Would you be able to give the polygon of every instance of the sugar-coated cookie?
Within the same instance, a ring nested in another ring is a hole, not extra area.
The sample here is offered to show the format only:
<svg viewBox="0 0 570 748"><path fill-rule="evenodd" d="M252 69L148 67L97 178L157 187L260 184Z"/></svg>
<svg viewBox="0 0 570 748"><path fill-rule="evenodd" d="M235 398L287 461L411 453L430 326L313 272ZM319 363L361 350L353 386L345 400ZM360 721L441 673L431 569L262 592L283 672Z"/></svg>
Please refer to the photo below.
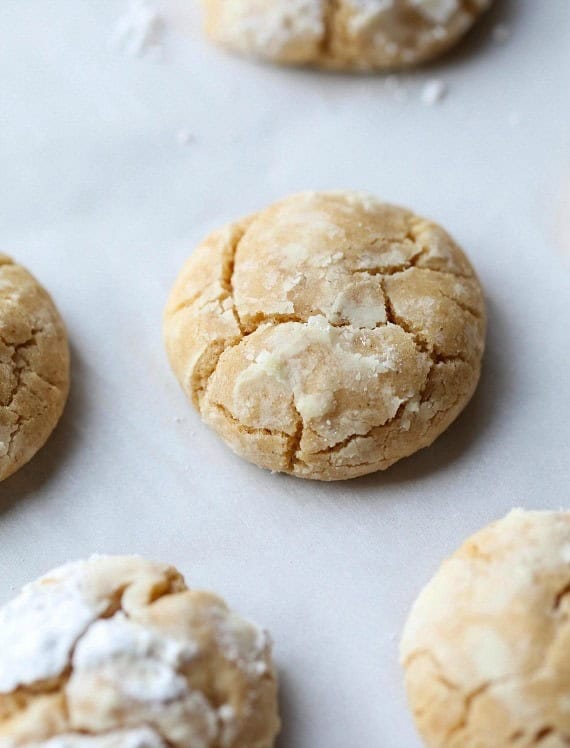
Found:
<svg viewBox="0 0 570 748"><path fill-rule="evenodd" d="M345 69L390 69L412 66L439 56L455 44L467 31L483 11L491 5L492 0L204 0L207 33L213 40L234 51L262 59L288 64L306 64Z"/></svg>
<svg viewBox="0 0 570 748"><path fill-rule="evenodd" d="M263 467L319 480L347 479L382 469L432 442L453 421L471 397L479 378L485 331L485 308L480 285L467 258L442 228L404 209L387 205L361 193L304 193L287 199L210 235L188 260L173 289L165 314L165 337L170 360L177 377L202 416L238 454Z"/></svg>
<svg viewBox="0 0 570 748"><path fill-rule="evenodd" d="M5 479L30 460L43 445L57 424L66 402L69 386L69 353L65 326L51 298L26 269L16 264L8 256L0 255L0 480Z"/></svg>
<svg viewBox="0 0 570 748"><path fill-rule="evenodd" d="M0 747L97 748L271 748L279 728L276 697L276 681L269 640L265 633L230 610L221 599L210 593L189 589L176 569L136 557L94 557L88 560L60 567L23 589L20 595L0 609Z"/></svg>
<svg viewBox="0 0 570 748"><path fill-rule="evenodd" d="M568 661L570 640L570 512L536 512L515 510L506 517L475 534L442 566L420 595L413 608L404 632L401 649L410 703L420 732L428 748L561 748L570 744L570 671Z"/></svg>

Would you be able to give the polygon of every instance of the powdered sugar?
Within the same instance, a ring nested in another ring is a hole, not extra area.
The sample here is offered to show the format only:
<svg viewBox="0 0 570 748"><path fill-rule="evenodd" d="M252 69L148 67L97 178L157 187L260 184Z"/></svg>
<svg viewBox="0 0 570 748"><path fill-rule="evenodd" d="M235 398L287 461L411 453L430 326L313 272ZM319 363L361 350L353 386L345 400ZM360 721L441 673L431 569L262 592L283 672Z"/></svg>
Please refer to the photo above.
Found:
<svg viewBox="0 0 570 748"><path fill-rule="evenodd" d="M2 645L2 659L0 671L0 692L9 692L18 687L59 676L67 666L75 643L89 625L101 613L96 604L88 602L82 586L86 562L77 562L57 569L49 575L25 587L19 596L0 609L0 641Z"/></svg>
<svg viewBox="0 0 570 748"><path fill-rule="evenodd" d="M432 106L438 103L446 96L448 88L444 81L440 79L431 79L426 82L422 90L421 97L421 102L428 106Z"/></svg>
<svg viewBox="0 0 570 748"><path fill-rule="evenodd" d="M163 40L166 27L164 17L158 8L148 0L129 0L129 5L125 14L117 21L113 37L114 42L132 56L140 56L151 55L158 58L162 54Z"/></svg>
<svg viewBox="0 0 570 748"><path fill-rule="evenodd" d="M190 130L186 128L180 128L176 134L176 138L179 144L183 146L188 146L194 143L196 139L194 134Z"/></svg>
<svg viewBox="0 0 570 748"><path fill-rule="evenodd" d="M428 106L432 106L442 101L448 94L448 86L442 79L436 78L430 79L425 82L418 92L416 83L407 76L399 74L390 74L384 80L384 86L387 92L396 103L402 104L410 100L411 96L418 97L422 104Z"/></svg>
<svg viewBox="0 0 570 748"><path fill-rule="evenodd" d="M376 382L380 375L396 370L400 363L399 353L392 347L384 343L383 350L367 354L355 349L355 344L360 334L358 328L352 326L338 327L332 326L324 315L316 315L309 318L307 323L292 323L274 328L266 343L268 347L260 352L252 363L237 377L233 394L233 407L236 417L247 420L248 403L246 394L255 383L270 377L291 390L296 409L303 419L308 421L324 418L335 406L335 392L330 390L330 383L325 379L326 389L311 387L307 389L306 368L312 366L310 350L318 346L328 355L334 358L335 366L346 375L347 381L366 382ZM371 309L370 314L376 317L380 314L379 309ZM385 323L385 309L382 305L381 315Z"/></svg>
<svg viewBox="0 0 570 748"><path fill-rule="evenodd" d="M383 14L392 9L394 5L394 0L351 0L350 4L353 11L350 21L350 29L353 33L357 33L379 18Z"/></svg>
<svg viewBox="0 0 570 748"><path fill-rule="evenodd" d="M405 101L409 98L409 92L405 85L405 81L402 76L392 74L385 77L384 84L386 90L394 101L401 103Z"/></svg>
<svg viewBox="0 0 570 748"><path fill-rule="evenodd" d="M350 0L350 5L353 12L351 20L351 30L357 32L378 19L384 14L395 9L399 6L406 5L399 0ZM406 0L406 2L417 10L429 21L436 24L446 24L460 8L459 0Z"/></svg>
<svg viewBox="0 0 570 748"><path fill-rule="evenodd" d="M189 641L181 642L167 637L128 619L123 613L119 612L110 619L99 620L91 626L79 643L73 659L73 678L81 677L84 671L99 670L107 680L112 681L124 695L139 701L166 701L178 698L188 691L187 680L176 672L182 665L192 660L198 651L197 645Z"/></svg>
<svg viewBox="0 0 570 748"><path fill-rule="evenodd" d="M285 3L277 2L267 3L261 6L240 0L224 3L222 10L223 18L221 26L231 32L232 37L239 41L239 47L247 46L248 40L256 49L278 51L284 48L293 41L304 39L321 39L325 32L323 3L319 0L289 0Z"/></svg>
<svg viewBox="0 0 570 748"><path fill-rule="evenodd" d="M42 748L164 748L165 744L159 736L152 730L148 728L142 728L99 735L87 735L73 734L58 736L42 743Z"/></svg>
<svg viewBox="0 0 570 748"><path fill-rule="evenodd" d="M443 24L449 22L452 17L460 8L459 0L408 0L410 4L423 14L429 20L434 23Z"/></svg>
<svg viewBox="0 0 570 748"><path fill-rule="evenodd" d="M270 642L268 633L230 611L222 614L215 620L216 637L221 650L227 659L238 664L243 671L254 677L260 676L267 672L266 655Z"/></svg>
<svg viewBox="0 0 570 748"><path fill-rule="evenodd" d="M516 112L511 112L508 117L508 123L511 128L515 128L519 126L520 124L520 115Z"/></svg>

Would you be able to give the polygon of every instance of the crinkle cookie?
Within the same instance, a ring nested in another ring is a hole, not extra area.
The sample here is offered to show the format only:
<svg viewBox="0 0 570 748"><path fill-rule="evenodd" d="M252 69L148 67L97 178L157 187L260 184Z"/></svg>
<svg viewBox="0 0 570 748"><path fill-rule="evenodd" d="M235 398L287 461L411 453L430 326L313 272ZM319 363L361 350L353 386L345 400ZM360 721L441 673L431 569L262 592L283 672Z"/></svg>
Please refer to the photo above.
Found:
<svg viewBox="0 0 570 748"><path fill-rule="evenodd" d="M439 570L422 592L413 608L404 632L401 649L410 703L420 732L429 748L560 748L570 745L570 671L568 663L570 644L570 512L534 512L517 510L472 536Z"/></svg>
<svg viewBox="0 0 570 748"><path fill-rule="evenodd" d="M87 748L271 748L279 728L276 697L276 681L267 634L231 611L216 595L187 588L181 575L174 568L137 557L96 557L61 567L24 588L19 596L0 609L0 748Z"/></svg>
<svg viewBox="0 0 570 748"><path fill-rule="evenodd" d="M64 324L50 296L26 270L4 255L0 255L0 480L5 479L30 460L44 444L59 420L67 398L69 386L69 351Z"/></svg>
<svg viewBox="0 0 570 748"><path fill-rule="evenodd" d="M266 60L288 64L305 64L344 69L392 69L415 65L439 56L455 44L470 28L481 13L491 5L492 0L204 0L207 33L214 41L236 52Z"/></svg>
<svg viewBox="0 0 570 748"><path fill-rule="evenodd" d="M320 480L346 479L379 470L429 444L450 425L470 399L479 378L485 331L485 308L480 285L467 258L444 230L407 210L384 204L359 193L302 193L211 234L191 256L174 286L165 315L165 337L171 364L180 382L204 419L239 454L264 468Z"/></svg>

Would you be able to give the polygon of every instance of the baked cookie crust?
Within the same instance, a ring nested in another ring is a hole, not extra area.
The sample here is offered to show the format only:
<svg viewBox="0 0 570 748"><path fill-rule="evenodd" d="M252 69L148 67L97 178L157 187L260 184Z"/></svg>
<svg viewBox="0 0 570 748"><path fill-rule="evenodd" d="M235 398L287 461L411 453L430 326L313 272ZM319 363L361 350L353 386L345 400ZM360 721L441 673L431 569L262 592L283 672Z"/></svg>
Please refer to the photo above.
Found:
<svg viewBox="0 0 570 748"><path fill-rule="evenodd" d="M98 557L60 567L24 588L18 597L0 609L0 748L180 748L271 748L279 728L275 673L271 658L271 645L266 633L231 611L221 599L211 593L189 589L175 568L134 557Z"/></svg>
<svg viewBox="0 0 570 748"><path fill-rule="evenodd" d="M401 652L410 704L419 730L428 748L508 748L561 748L569 743L570 733L568 650L570 638L570 513L515 510L501 520L483 529L468 539L454 555L444 563L422 592L413 607L402 637Z"/></svg>
<svg viewBox="0 0 570 748"><path fill-rule="evenodd" d="M388 205L360 193L304 193L287 199L210 235L188 260L173 289L165 312L165 340L171 364L178 380L202 416L238 454L267 469L319 480L347 479L384 469L430 443L449 426L468 402L479 380L485 333L485 307L480 284L466 256L442 228L404 209Z"/></svg>
<svg viewBox="0 0 570 748"><path fill-rule="evenodd" d="M29 461L44 444L55 427L62 413L69 391L69 352L65 326L50 296L27 270L4 255L0 255L0 480L4 480Z"/></svg>
<svg viewBox="0 0 570 748"><path fill-rule="evenodd" d="M455 45L493 0L203 0L207 32L212 40L233 51L260 59L285 64L356 70L386 70L410 67L436 58Z"/></svg>

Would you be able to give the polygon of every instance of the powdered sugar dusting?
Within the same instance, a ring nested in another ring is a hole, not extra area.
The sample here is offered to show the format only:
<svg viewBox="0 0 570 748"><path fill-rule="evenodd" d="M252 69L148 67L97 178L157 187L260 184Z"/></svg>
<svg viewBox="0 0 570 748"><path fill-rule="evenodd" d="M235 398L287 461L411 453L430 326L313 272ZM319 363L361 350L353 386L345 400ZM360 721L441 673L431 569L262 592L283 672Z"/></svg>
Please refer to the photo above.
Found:
<svg viewBox="0 0 570 748"><path fill-rule="evenodd" d="M133 557L96 557L59 568L24 588L19 596L0 610L0 693L13 693L20 687L55 679L52 694L65 696L65 704L54 703L49 730L45 730L43 712L36 727L30 728L28 748L163 748L174 734L179 745L229 745L246 712L233 710L231 702L213 705L189 673L223 674L230 661L252 680L267 671L270 658L268 638L262 631L239 617L216 598L181 590L175 583L158 597L173 595L166 622L160 613L154 617L153 595L163 590L162 583L170 583L172 569ZM41 736L52 733L52 724L63 733L46 742ZM0 739L2 748L12 748L20 742ZM129 725L151 725L151 729L122 729ZM176 732L163 726L170 721L176 722ZM205 633L200 620L211 628ZM20 703L15 706L20 717Z"/></svg>
<svg viewBox="0 0 570 748"><path fill-rule="evenodd" d="M352 30L356 31L379 19L383 14L393 10L400 5L405 5L399 0L350 0L350 5L354 12L351 22ZM429 21L436 24L444 24L450 21L453 16L460 8L459 0L406 0L408 4L416 9Z"/></svg>
<svg viewBox="0 0 570 748"><path fill-rule="evenodd" d="M402 76L393 74L387 76L384 81L384 85L388 93L396 102L401 103L405 101L409 98L409 92L405 85L405 81Z"/></svg>
<svg viewBox="0 0 570 748"><path fill-rule="evenodd" d="M159 8L147 0L129 0L128 8L125 14L117 21L112 41L130 55L141 57L147 55L158 57L162 56L164 36L166 28L165 19Z"/></svg>
<svg viewBox="0 0 570 748"><path fill-rule="evenodd" d="M365 389L367 382L375 383L380 375L397 370L400 361L396 349L384 344L382 352L363 353L355 349L355 342L360 334L358 328L352 326L334 327L323 314L309 317L307 323L292 323L274 328L271 337L267 341L268 348L260 352L252 363L237 377L233 392L233 409L237 417L247 419L248 403L247 393L252 385L269 377L284 385L292 392L296 410L305 421L325 418L335 408L335 392L330 390L327 382L327 390L311 387L307 389L307 367L312 366L308 352L316 347L333 356L339 370L345 373L348 381L362 382ZM381 316L385 323L385 309L382 305L382 309L372 307L367 311L371 318ZM362 344L367 340L363 336Z"/></svg>
<svg viewBox="0 0 570 748"><path fill-rule="evenodd" d="M446 96L448 88L444 81L440 79L431 79L426 82L421 93L421 99L424 104L428 106L432 106L440 102Z"/></svg>
<svg viewBox="0 0 570 748"><path fill-rule="evenodd" d="M119 612L110 619L100 620L93 624L79 643L73 659L74 678L80 677L84 671L101 669L108 680L113 681L124 695L140 701L166 701L179 698L188 691L187 680L176 672L184 664L192 660L198 651L197 645L187 641L182 642L169 638L128 619L123 613Z"/></svg>
<svg viewBox="0 0 570 748"><path fill-rule="evenodd" d="M321 39L325 31L323 4L320 0L289 0L285 3L279 2L266 3L262 7L240 0L234 0L223 5L223 28L231 31L232 36L239 40L239 47L249 38L256 48L277 51L282 50L293 41L304 39Z"/></svg>
<svg viewBox="0 0 570 748"><path fill-rule="evenodd" d="M196 137L188 128L182 128L177 131L176 136L178 143L182 146L188 146L192 144L196 141Z"/></svg>
<svg viewBox="0 0 570 748"><path fill-rule="evenodd" d="M394 4L394 0L351 0L351 6L354 12L350 20L350 28L353 33L357 33L361 30L377 20L385 13L393 8Z"/></svg>
<svg viewBox="0 0 570 748"><path fill-rule="evenodd" d="M410 5L414 6L418 10L429 20L434 23L441 24L447 23L460 8L459 0L409 0Z"/></svg>
<svg viewBox="0 0 570 748"><path fill-rule="evenodd" d="M42 743L42 748L166 748L163 740L152 730L148 728L142 728L99 735L87 735L75 734L63 735L53 738Z"/></svg>
<svg viewBox="0 0 570 748"><path fill-rule="evenodd" d="M100 614L97 606L86 599L82 584L86 562L79 562L59 568L49 575L25 587L19 596L0 609L0 641L2 645L2 666L0 670L0 692L8 693L18 687L59 676L67 667L73 647L86 628Z"/></svg>
<svg viewBox="0 0 570 748"><path fill-rule="evenodd" d="M267 672L266 655L267 650L270 645L269 635L263 630L230 611L220 616L216 623L217 638L220 648L227 659L238 664L242 671L253 677L258 677Z"/></svg>

